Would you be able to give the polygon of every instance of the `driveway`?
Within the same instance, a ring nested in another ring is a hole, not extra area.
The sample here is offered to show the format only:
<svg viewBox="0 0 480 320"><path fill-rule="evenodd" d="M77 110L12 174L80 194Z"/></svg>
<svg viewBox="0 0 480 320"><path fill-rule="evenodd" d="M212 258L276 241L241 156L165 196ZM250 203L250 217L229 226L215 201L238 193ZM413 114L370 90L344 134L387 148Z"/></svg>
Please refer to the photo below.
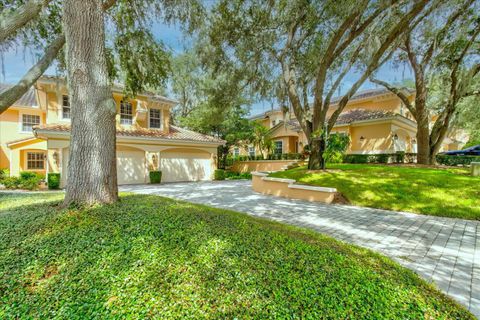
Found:
<svg viewBox="0 0 480 320"><path fill-rule="evenodd" d="M238 180L234 181L162 184L157 186L149 185L121 186L121 190L144 194L154 194L241 212L315 230L341 240L375 250L392 258L404 266L413 270L425 279L434 282L439 288L465 306L480 319L480 222L456 219L435 217L342 205L328 205L297 200L293 200L260 194L252 191L250 181Z"/></svg>

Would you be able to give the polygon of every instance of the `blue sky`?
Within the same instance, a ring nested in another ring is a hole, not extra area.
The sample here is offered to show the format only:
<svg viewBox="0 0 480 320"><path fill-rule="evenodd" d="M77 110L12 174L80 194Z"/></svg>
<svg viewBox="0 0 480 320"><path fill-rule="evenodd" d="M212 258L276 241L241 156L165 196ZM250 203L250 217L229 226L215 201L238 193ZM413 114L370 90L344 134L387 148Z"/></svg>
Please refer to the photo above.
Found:
<svg viewBox="0 0 480 320"><path fill-rule="evenodd" d="M18 81L27 70L33 65L36 60L35 52L27 48L20 47L9 50L3 54L3 67L0 82L14 83ZM166 25L158 23L152 26L153 32L157 39L161 40L167 47L175 53L181 53L184 49L189 47L190 43L189 39L184 37L178 27ZM391 65L384 65L377 73L378 78L392 82L402 81L404 79L412 77L410 71L406 69L397 70ZM250 114L257 114L268 110L272 108L272 103L268 101L255 103L251 108ZM344 90L348 89L356 79L356 74L352 72L346 76L342 84ZM367 81L360 89L369 89L377 87L376 85ZM56 74L55 67L50 67L46 73L52 75Z"/></svg>

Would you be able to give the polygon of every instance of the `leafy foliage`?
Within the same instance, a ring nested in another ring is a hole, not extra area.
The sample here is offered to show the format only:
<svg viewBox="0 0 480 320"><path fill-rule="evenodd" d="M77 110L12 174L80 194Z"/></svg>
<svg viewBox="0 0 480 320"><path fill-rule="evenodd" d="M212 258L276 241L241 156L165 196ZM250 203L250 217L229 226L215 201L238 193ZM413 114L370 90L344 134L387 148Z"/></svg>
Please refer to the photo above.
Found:
<svg viewBox="0 0 480 320"><path fill-rule="evenodd" d="M47 184L48 182L48 188L52 190L59 189L61 180L61 176L60 173L48 173L48 179Z"/></svg>
<svg viewBox="0 0 480 320"><path fill-rule="evenodd" d="M149 172L149 175L150 183L155 184L157 184L161 182L162 172L160 171L153 171L153 170Z"/></svg>
<svg viewBox="0 0 480 320"><path fill-rule="evenodd" d="M328 136L328 141L324 156L327 162L334 163L341 163L350 143L350 138L348 135L344 134L333 133Z"/></svg>
<svg viewBox="0 0 480 320"><path fill-rule="evenodd" d="M0 195L0 268L2 295L0 314L3 318L62 318L66 319L170 318L175 319L196 318L243 318L247 319L316 318L434 319L474 319L471 314L412 272L383 256L317 233L237 213L155 196L125 195L117 204L81 209L58 209L62 193L31 195Z"/></svg>

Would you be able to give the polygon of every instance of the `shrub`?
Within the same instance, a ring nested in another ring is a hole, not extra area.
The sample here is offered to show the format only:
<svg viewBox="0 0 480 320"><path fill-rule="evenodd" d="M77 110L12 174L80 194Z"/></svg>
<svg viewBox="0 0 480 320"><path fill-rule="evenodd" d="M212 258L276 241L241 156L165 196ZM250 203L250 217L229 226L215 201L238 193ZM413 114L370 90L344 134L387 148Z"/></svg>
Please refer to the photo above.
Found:
<svg viewBox="0 0 480 320"><path fill-rule="evenodd" d="M17 177L7 177L2 180L2 184L4 185L6 189L18 189L20 185L20 179Z"/></svg>
<svg viewBox="0 0 480 320"><path fill-rule="evenodd" d="M395 162L398 163L404 163L405 161L405 157L406 153L403 151L398 151L397 153L396 151L395 158Z"/></svg>
<svg viewBox="0 0 480 320"><path fill-rule="evenodd" d="M47 182L49 190L50 189L59 189L60 185L60 177L61 179L60 173L49 173L48 176Z"/></svg>
<svg viewBox="0 0 480 320"><path fill-rule="evenodd" d="M161 182L162 172L160 171L150 171L149 173L150 183L155 184L157 184Z"/></svg>
<svg viewBox="0 0 480 320"><path fill-rule="evenodd" d="M460 165L465 166L470 165L471 162L480 162L480 156L474 156L464 155L460 156L452 155L445 155L441 154L436 156L436 159L439 164L450 166L458 166Z"/></svg>
<svg viewBox="0 0 480 320"><path fill-rule="evenodd" d="M249 179L253 178L252 177L251 173L247 172L241 173L230 171L226 171L225 174L225 179L230 180Z"/></svg>
<svg viewBox="0 0 480 320"><path fill-rule="evenodd" d="M221 169L217 169L216 171L215 169L214 175L214 179L217 180L225 180L226 177L225 170Z"/></svg>
<svg viewBox="0 0 480 320"><path fill-rule="evenodd" d="M38 175L38 174L34 172L24 171L22 172L20 172L20 179L24 180L33 179L37 177Z"/></svg>
<svg viewBox="0 0 480 320"><path fill-rule="evenodd" d="M9 170L5 168L6 169L0 169L0 182L4 179L8 177L9 177Z"/></svg>
<svg viewBox="0 0 480 320"><path fill-rule="evenodd" d="M35 172L23 171L24 172L20 172L19 184L19 188L25 189L28 190L37 190L41 181L45 179L45 175L36 173Z"/></svg>
<svg viewBox="0 0 480 320"><path fill-rule="evenodd" d="M345 163L368 163L369 157L369 155L359 154L349 154L344 156L343 161Z"/></svg>
<svg viewBox="0 0 480 320"><path fill-rule="evenodd" d="M387 163L389 163L390 155L388 154L378 154L373 158L375 159L374 162L386 164Z"/></svg>

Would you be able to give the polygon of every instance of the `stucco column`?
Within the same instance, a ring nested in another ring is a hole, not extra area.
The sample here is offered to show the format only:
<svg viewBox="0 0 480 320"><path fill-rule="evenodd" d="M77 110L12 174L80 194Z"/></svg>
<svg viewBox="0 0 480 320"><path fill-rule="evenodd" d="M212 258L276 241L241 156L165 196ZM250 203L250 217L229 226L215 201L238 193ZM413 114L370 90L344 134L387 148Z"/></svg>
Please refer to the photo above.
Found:
<svg viewBox="0 0 480 320"><path fill-rule="evenodd" d="M20 150L18 149L11 149L10 152L10 176L19 176L20 170Z"/></svg>

